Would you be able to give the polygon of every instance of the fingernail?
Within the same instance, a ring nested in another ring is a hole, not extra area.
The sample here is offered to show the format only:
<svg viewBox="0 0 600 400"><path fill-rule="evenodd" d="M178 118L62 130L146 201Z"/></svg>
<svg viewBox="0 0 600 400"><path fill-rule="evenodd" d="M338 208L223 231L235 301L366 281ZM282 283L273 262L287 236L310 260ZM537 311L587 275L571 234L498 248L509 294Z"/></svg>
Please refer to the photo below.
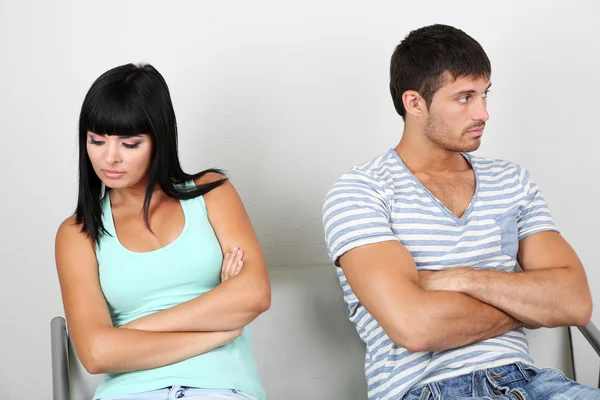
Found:
<svg viewBox="0 0 600 400"><path fill-rule="evenodd" d="M236 253L238 251L238 247L236 247L238 246L234 247L232 253Z"/></svg>
<svg viewBox="0 0 600 400"><path fill-rule="evenodd" d="M238 263L238 266L241 266L243 263L244 262L240 260Z"/></svg>
<svg viewBox="0 0 600 400"><path fill-rule="evenodd" d="M240 251L239 249L237 252L237 255L241 255L242 253L241 249Z"/></svg>

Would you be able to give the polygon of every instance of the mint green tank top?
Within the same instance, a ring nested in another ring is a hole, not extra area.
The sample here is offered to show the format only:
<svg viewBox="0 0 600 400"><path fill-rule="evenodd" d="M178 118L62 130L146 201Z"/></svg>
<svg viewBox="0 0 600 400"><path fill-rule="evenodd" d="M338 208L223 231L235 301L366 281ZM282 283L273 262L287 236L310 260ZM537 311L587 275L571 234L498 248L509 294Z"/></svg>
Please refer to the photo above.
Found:
<svg viewBox="0 0 600 400"><path fill-rule="evenodd" d="M100 283L115 327L139 318L186 302L212 289L220 283L220 273L223 257L218 240L209 221L203 197L180 201L185 217L184 227L180 235L170 244L157 250L148 252L133 252L122 246L117 237L108 194L102 200L103 224L111 236L104 235L100 241L97 253ZM155 369L106 375L106 380L96 389L95 398L125 395L150 391L175 385L212 389L225 389L238 390L262 400L266 398L252 350L249 330L246 326L241 336L231 343L195 357L173 364Z"/></svg>

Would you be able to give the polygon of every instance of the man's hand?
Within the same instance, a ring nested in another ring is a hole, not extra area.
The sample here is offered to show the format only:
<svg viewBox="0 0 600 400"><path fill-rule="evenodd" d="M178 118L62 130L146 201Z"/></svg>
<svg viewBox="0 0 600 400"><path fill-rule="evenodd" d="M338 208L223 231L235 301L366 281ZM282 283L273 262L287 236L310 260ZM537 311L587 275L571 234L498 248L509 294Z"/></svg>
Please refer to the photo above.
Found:
<svg viewBox="0 0 600 400"><path fill-rule="evenodd" d="M480 270L473 268L457 267L439 271L430 271L424 270L418 272L419 276L419 285L425 290L430 291L434 291L438 290L445 291L460 292L469 295L463 292L464 288L468 285L469 279L476 278L472 275L485 270ZM540 328L542 326L538 324L528 324L522 323L522 326L531 330Z"/></svg>

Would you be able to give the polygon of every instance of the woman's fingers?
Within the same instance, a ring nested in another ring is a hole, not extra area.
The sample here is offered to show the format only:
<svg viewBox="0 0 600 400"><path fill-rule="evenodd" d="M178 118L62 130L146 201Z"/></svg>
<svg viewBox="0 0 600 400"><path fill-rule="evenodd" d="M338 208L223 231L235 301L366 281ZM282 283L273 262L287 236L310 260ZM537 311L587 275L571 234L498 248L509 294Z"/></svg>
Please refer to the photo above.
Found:
<svg viewBox="0 0 600 400"><path fill-rule="evenodd" d="M234 275L240 274L239 273L241 270L243 266L243 262L244 261L240 260L235 268L235 270Z"/></svg>
<svg viewBox="0 0 600 400"><path fill-rule="evenodd" d="M243 265L243 251L235 247L231 252L227 252L224 256L221 273L221 281L223 282L238 274L240 272Z"/></svg>

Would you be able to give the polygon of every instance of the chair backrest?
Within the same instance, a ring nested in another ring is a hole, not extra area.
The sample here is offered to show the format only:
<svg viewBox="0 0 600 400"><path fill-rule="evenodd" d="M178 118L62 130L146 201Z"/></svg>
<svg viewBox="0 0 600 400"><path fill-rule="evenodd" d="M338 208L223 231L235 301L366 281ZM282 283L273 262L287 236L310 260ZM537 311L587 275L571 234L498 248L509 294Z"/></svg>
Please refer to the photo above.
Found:
<svg viewBox="0 0 600 400"><path fill-rule="evenodd" d="M600 388L600 332L596 326L591 322L585 327L570 327L569 329L572 339L572 346L574 374L577 382L584 384L591 387L596 387Z"/></svg>
<svg viewBox="0 0 600 400"><path fill-rule="evenodd" d="M351 323L347 320L347 311L334 269L331 265L274 268L269 271L272 284L272 307L251 324L251 332L255 356L270 400L330 399L335 400L365 400L367 391L363 368L364 358L364 346ZM541 329L528 333L532 355L538 366L559 368L572 377L567 329ZM102 377L89 375L80 363L71 344L69 369L71 400L89 400Z"/></svg>
<svg viewBox="0 0 600 400"><path fill-rule="evenodd" d="M529 344L530 354L539 368L553 368L561 370L567 376L573 378L573 372L571 356L571 352L568 329L564 328L549 329L548 327L535 330L527 330L527 337Z"/></svg>
<svg viewBox="0 0 600 400"><path fill-rule="evenodd" d="M51 322L52 365L53 397L54 400L88 400L92 398L96 387L103 379L103 375L92 375L87 372L81 363L70 340L64 318L60 317L55 317Z"/></svg>

